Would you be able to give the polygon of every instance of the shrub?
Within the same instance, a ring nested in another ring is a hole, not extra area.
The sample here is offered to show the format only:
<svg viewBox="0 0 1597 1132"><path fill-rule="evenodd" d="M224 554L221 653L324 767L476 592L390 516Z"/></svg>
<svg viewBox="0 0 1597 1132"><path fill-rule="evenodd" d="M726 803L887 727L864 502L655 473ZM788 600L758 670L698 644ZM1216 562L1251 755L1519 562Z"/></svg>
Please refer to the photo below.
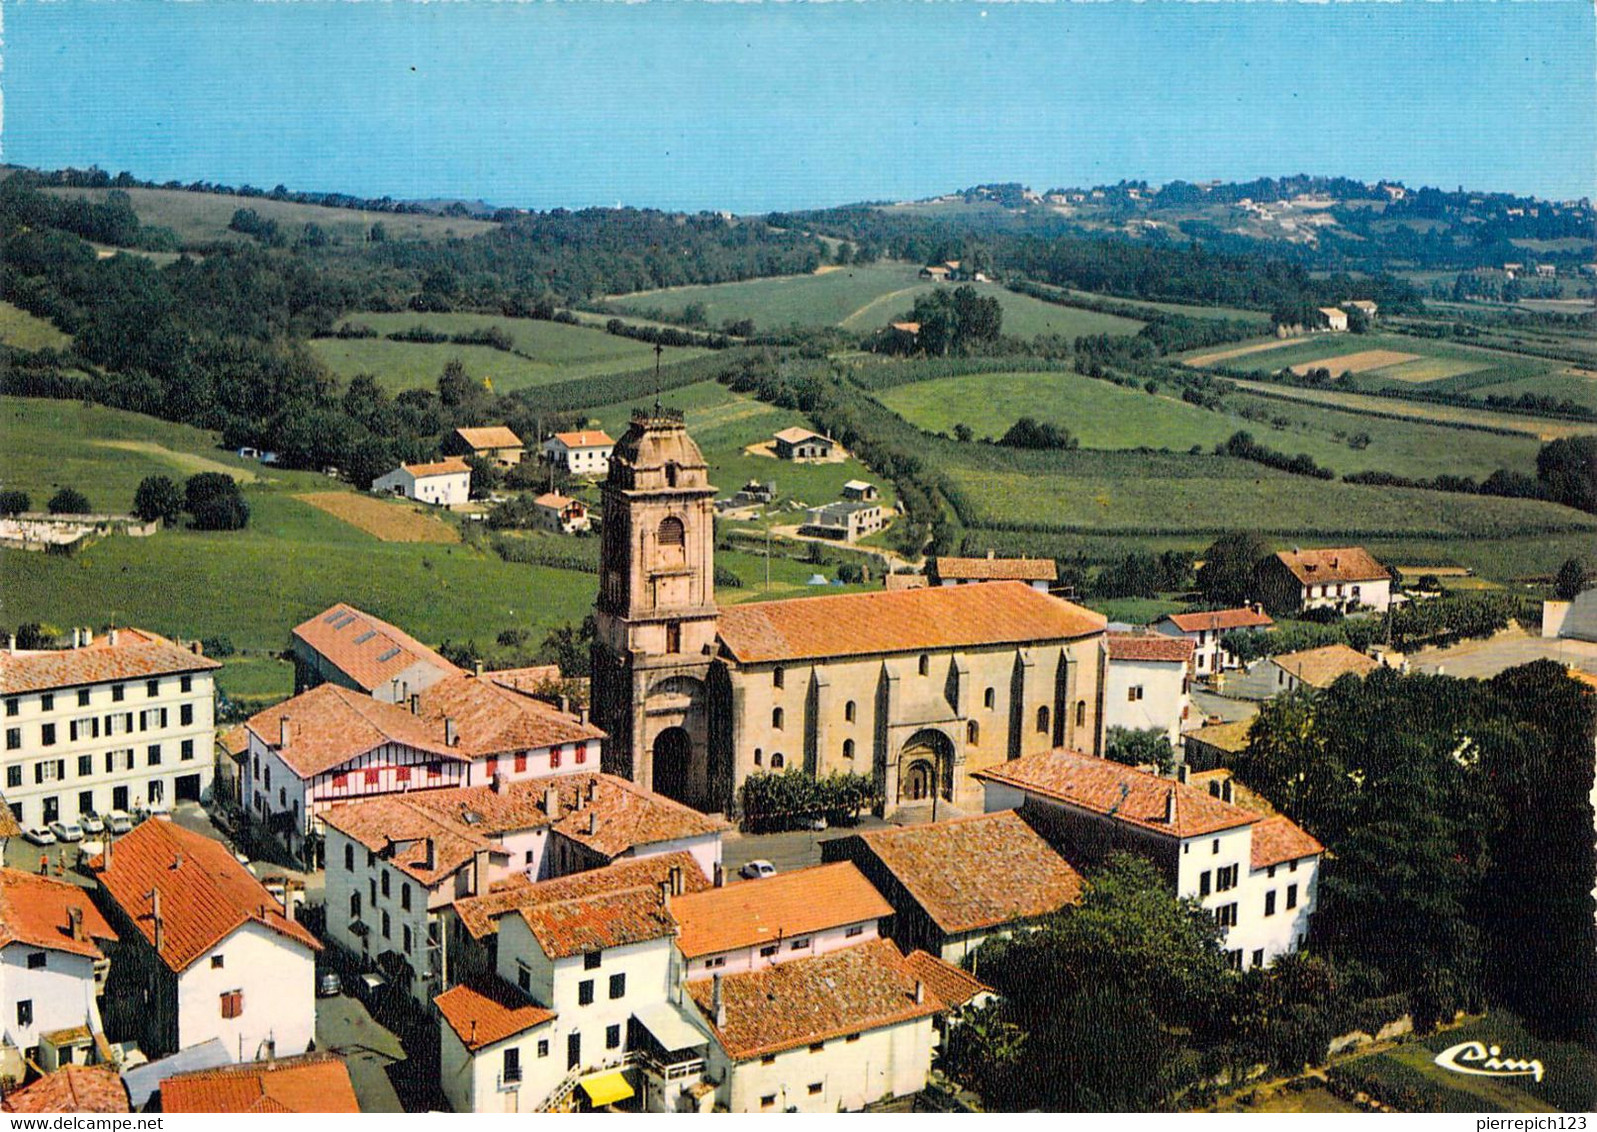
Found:
<svg viewBox="0 0 1597 1132"><path fill-rule="evenodd" d="M31 500L27 493L19 490L12 489L0 490L0 516L10 517L31 510Z"/></svg>
<svg viewBox="0 0 1597 1132"><path fill-rule="evenodd" d="M249 517L249 508L236 481L229 475L222 473L199 473L186 481L184 493L184 508L191 516L193 528L201 530L237 530L246 527Z"/></svg>
<svg viewBox="0 0 1597 1132"><path fill-rule="evenodd" d="M91 510L91 506L87 498L83 493L72 487L63 487L52 496L47 505L48 511L52 514L88 514Z"/></svg>
<svg viewBox="0 0 1597 1132"><path fill-rule="evenodd" d="M147 521L159 520L169 525L176 523L183 510L184 500L183 493L172 479L162 474L143 478L135 492L133 510L138 517Z"/></svg>

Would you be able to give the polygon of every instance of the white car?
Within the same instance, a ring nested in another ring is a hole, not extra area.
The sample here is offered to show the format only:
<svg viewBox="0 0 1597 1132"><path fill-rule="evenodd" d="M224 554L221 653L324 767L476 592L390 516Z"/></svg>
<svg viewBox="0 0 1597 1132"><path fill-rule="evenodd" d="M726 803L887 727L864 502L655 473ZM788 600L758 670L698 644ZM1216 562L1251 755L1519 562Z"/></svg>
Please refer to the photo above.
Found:
<svg viewBox="0 0 1597 1132"><path fill-rule="evenodd" d="M156 800L147 803L142 808L141 820L151 818L162 818L170 816L170 808L163 800Z"/></svg>
<svg viewBox="0 0 1597 1132"><path fill-rule="evenodd" d="M767 860L760 859L747 862L739 871L739 875L744 878L752 880L763 879L775 875L777 871L776 867Z"/></svg>
<svg viewBox="0 0 1597 1132"><path fill-rule="evenodd" d="M106 827L112 834L124 834L130 832L133 827L133 823L129 815L124 810L113 810L105 816Z"/></svg>
<svg viewBox="0 0 1597 1132"><path fill-rule="evenodd" d="M62 821L51 822L49 828L59 842L74 843L82 841L84 837L84 831L76 822Z"/></svg>
<svg viewBox="0 0 1597 1132"><path fill-rule="evenodd" d="M57 839L54 833L48 827L30 827L24 831L24 839L36 845L43 846L55 844Z"/></svg>
<svg viewBox="0 0 1597 1132"><path fill-rule="evenodd" d="M86 834L98 835L105 832L105 823L99 815L92 811L79 814L77 823Z"/></svg>

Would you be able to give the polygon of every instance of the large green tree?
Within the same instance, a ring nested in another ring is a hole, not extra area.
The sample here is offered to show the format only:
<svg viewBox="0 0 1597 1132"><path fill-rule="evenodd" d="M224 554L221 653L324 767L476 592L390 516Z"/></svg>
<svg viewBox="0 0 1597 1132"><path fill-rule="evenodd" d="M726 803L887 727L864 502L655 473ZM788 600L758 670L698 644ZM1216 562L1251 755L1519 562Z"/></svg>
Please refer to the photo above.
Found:
<svg viewBox="0 0 1597 1132"><path fill-rule="evenodd" d="M1256 596L1255 573L1258 563L1272 552L1272 548L1260 535L1249 532L1234 532L1219 536L1203 554L1203 564L1197 572L1197 581L1206 601L1222 605L1238 605Z"/></svg>
<svg viewBox="0 0 1597 1132"><path fill-rule="evenodd" d="M135 514L146 521L160 520L169 526L177 522L183 510L184 500L183 492L171 478L164 475L146 476L139 484L134 497L133 509Z"/></svg>

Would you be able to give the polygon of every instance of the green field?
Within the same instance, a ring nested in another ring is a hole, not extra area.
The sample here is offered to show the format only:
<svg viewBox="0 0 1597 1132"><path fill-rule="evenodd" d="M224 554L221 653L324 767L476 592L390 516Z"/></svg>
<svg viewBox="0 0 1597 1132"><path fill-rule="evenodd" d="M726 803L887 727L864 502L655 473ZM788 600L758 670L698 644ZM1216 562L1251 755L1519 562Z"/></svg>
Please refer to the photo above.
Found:
<svg viewBox="0 0 1597 1132"><path fill-rule="evenodd" d="M1167 391L1156 395L1071 373L1015 373L959 376L900 386L884 391L878 399L911 422L932 432L951 432L955 423L966 423L978 438L999 436L1022 415L1068 427L1084 448L1188 450L1195 445L1208 450L1241 429L1251 432L1258 442L1293 454L1306 453L1339 474L1378 469L1420 479L1444 473L1483 476L1504 467L1533 474L1538 442L1533 435L1514 437L1476 432L1467 434L1423 421L1392 421L1306 404L1290 404L1245 394L1227 397L1228 412L1217 412L1186 403ZM1344 438L1363 432L1371 442L1361 450L1351 449ZM1240 410L1264 415L1265 419L1247 419Z"/></svg>
<svg viewBox="0 0 1597 1132"><path fill-rule="evenodd" d="M264 218L275 220L291 239L308 223L315 223L335 239L353 243L361 241L374 223L382 223L389 239L410 240L436 240L480 235L498 226L488 221L427 215L359 211L241 196L160 189L133 188L125 190L142 224L170 228L184 244L204 243L222 239L251 239L227 228L236 209L251 208ZM46 193L102 201L112 189L55 187L43 189Z"/></svg>
<svg viewBox="0 0 1597 1132"><path fill-rule="evenodd" d="M148 475L167 475L178 481L199 471L225 471L247 481L261 473L261 466L218 449L215 437L200 430L91 404L31 398L0 397L0 479L6 487L28 491L35 508L41 510L57 489L70 486L82 491L96 510L123 512L130 510L137 484ZM281 478L303 484L327 485L325 478L301 473L281 473Z"/></svg>
<svg viewBox="0 0 1597 1132"><path fill-rule="evenodd" d="M1597 375L1571 372L1562 372L1474 387L1470 391L1474 396L1484 397L1493 395L1515 397L1525 393L1570 400L1597 411Z"/></svg>
<svg viewBox="0 0 1597 1132"><path fill-rule="evenodd" d="M919 266L897 263L881 263L862 267L845 267L814 275L790 276L643 292L613 297L612 306L640 316L658 312L677 317L689 304L703 303L709 325L719 326L728 320L751 318L759 331L796 327L838 326L862 332L877 329L911 309L916 297L941 285L918 277ZM1009 291L995 284L973 284L981 293L999 298L1004 308L1003 332L1016 338L1055 333L1067 337L1096 333L1133 334L1143 325L1134 320L1051 304Z"/></svg>
<svg viewBox="0 0 1597 1132"><path fill-rule="evenodd" d="M1542 440L1597 431L1597 423L1564 421L1505 412L1384 397L1326 389L1312 389L1271 383L1235 380L1239 388L1275 398L1365 412L1399 416L1415 420L1458 425L1470 425L1521 432ZM1554 393L1548 386L1554 379L1550 376L1474 390L1478 396L1532 392L1574 397L1576 390L1573 385L1568 393ZM1568 381L1582 383L1592 400L1592 407L1597 410L1597 380L1571 376Z"/></svg>
<svg viewBox="0 0 1597 1132"><path fill-rule="evenodd" d="M46 348L62 349L71 343L70 337L46 320L37 317L9 303L0 301L0 342L19 349L31 351Z"/></svg>
<svg viewBox="0 0 1597 1132"><path fill-rule="evenodd" d="M552 322L466 314L357 314L348 319L386 333L423 325L441 332L455 333L498 325L515 338L516 354L480 345L391 341L385 338L324 338L311 340L312 351L333 371L345 379L361 373L374 374L391 393L413 388L433 388L447 363L458 358L472 378L488 380L497 393L652 367L655 358L651 344L591 329ZM697 348L673 347L666 350L661 360L666 363L684 360L707 352Z"/></svg>
<svg viewBox="0 0 1597 1132"><path fill-rule="evenodd" d="M1268 312L1232 307L1199 305L1131 299L1070 289L1069 295L1085 300L1111 301L1117 304L1140 308L1153 312L1179 315L1194 318L1249 320L1268 326L1270 319Z"/></svg>

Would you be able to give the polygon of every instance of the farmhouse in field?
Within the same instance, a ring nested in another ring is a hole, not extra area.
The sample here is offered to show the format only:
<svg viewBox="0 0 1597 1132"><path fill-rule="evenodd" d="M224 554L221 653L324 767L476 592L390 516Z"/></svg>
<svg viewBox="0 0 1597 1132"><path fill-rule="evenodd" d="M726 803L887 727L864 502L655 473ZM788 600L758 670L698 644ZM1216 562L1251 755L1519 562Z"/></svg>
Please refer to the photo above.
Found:
<svg viewBox="0 0 1597 1132"><path fill-rule="evenodd" d="M955 557L933 557L927 569L927 584L933 586L956 586L983 582L1006 581L1020 581L1040 592L1048 592L1057 581L1057 564L1051 559L997 558L990 550L985 558Z"/></svg>
<svg viewBox="0 0 1597 1132"><path fill-rule="evenodd" d="M950 274L949 268L943 264L923 266L919 272L919 277L933 280L937 282L948 281Z"/></svg>
<svg viewBox="0 0 1597 1132"><path fill-rule="evenodd" d="M1343 304L1344 308L1357 309L1370 318L1374 318L1378 311L1378 303L1368 300L1352 300Z"/></svg>
<svg viewBox="0 0 1597 1132"><path fill-rule="evenodd" d="M293 628L290 645L294 655L296 695L324 683L332 683L390 703L408 703L410 697L446 677L459 674L462 670L394 625L341 602Z"/></svg>
<svg viewBox="0 0 1597 1132"><path fill-rule="evenodd" d="M1390 571L1360 546L1306 550L1294 548L1263 559L1256 568L1256 585L1266 607L1272 610L1298 612L1319 608L1330 608L1345 612L1368 608L1384 614L1392 603Z"/></svg>
<svg viewBox="0 0 1597 1132"><path fill-rule="evenodd" d="M1265 965L1302 947L1316 902L1318 866L1324 847L1285 816L1268 817L1232 803L1226 782L1219 798L1197 787L1076 752L1059 750L1026 756L976 773L985 786L987 811L1017 809L1038 832L1076 862L1093 865L1117 849L1151 858L1164 872L1178 897L1196 899L1217 918L1230 966L1238 970Z"/></svg>
<svg viewBox="0 0 1597 1132"><path fill-rule="evenodd" d="M591 522L587 505L581 501L553 492L538 495L533 501L534 513L540 528L555 533L570 534L591 529Z"/></svg>
<svg viewBox="0 0 1597 1132"><path fill-rule="evenodd" d="M850 480L845 483L840 491L844 500L870 502L875 501L880 497L876 485L865 481L857 480Z"/></svg>
<svg viewBox="0 0 1597 1132"><path fill-rule="evenodd" d="M776 433L773 438L773 449L778 458L791 461L822 460L830 459L836 446L831 439L804 428L794 426Z"/></svg>
<svg viewBox="0 0 1597 1132"><path fill-rule="evenodd" d="M890 323L888 328L889 346L897 352L904 353L913 351L918 344L921 327L920 323L912 321L895 321Z"/></svg>
<svg viewBox="0 0 1597 1132"><path fill-rule="evenodd" d="M553 434L542 442L542 460L560 467L572 476L599 477L608 473L610 457L615 443L603 430L581 430Z"/></svg>
<svg viewBox="0 0 1597 1132"><path fill-rule="evenodd" d="M1241 666L1239 659L1225 649L1222 643L1225 633L1242 629L1267 630L1274 628L1274 620L1263 612L1261 605L1229 609L1165 615L1151 626L1158 633L1186 639L1194 645L1193 670L1196 675L1208 676Z"/></svg>
<svg viewBox="0 0 1597 1132"><path fill-rule="evenodd" d="M886 521L884 511L879 503L842 501L808 509L806 522L799 527L799 534L849 543L853 543L883 528Z"/></svg>
<svg viewBox="0 0 1597 1132"><path fill-rule="evenodd" d="M492 461L502 466L513 466L520 463L524 456L524 443L508 426L464 427L455 429L444 441L443 448L446 454L461 457L473 456Z"/></svg>
<svg viewBox="0 0 1597 1132"><path fill-rule="evenodd" d="M1106 640L1108 659L1105 682L1105 727L1162 731L1174 750L1181 746L1181 731L1190 715L1190 683L1194 645L1186 638L1157 634L1108 633Z"/></svg>
<svg viewBox="0 0 1597 1132"><path fill-rule="evenodd" d="M1329 307L1317 308L1318 322L1318 329L1336 332L1347 331L1349 326L1347 313L1339 308Z"/></svg>
<svg viewBox="0 0 1597 1132"><path fill-rule="evenodd" d="M434 505L449 507L468 503L470 496L470 469L463 460L457 457L450 457L436 462L417 464L403 464L393 471L374 480L372 486L373 493L399 496Z"/></svg>
<svg viewBox="0 0 1597 1132"><path fill-rule="evenodd" d="M820 596L799 601L748 602L721 609L714 604L713 496L706 463L677 415L639 413L617 447L604 492L604 522L593 669L594 721L609 734L605 768L672 797L715 811L733 812L739 787L749 775L799 766L819 777L834 771L872 775L889 809L932 799L973 804L980 798L971 771L1061 744L1100 750L1104 617L1016 582Z"/></svg>

